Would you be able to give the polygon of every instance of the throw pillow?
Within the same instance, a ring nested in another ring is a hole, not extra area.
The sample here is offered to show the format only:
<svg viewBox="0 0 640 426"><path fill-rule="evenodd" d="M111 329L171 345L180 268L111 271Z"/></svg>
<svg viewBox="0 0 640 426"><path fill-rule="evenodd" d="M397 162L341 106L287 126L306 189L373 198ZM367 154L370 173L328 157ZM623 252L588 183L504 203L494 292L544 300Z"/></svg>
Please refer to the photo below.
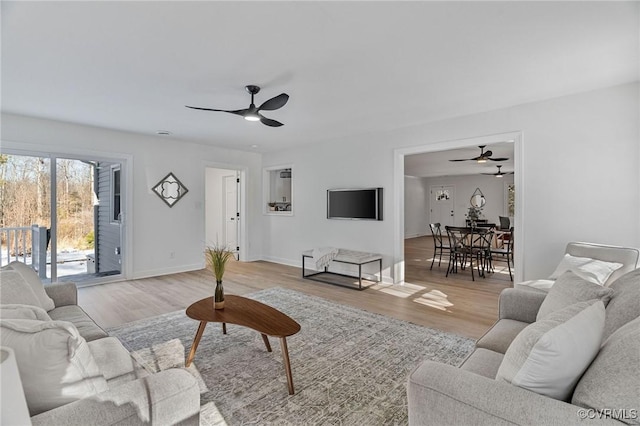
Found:
<svg viewBox="0 0 640 426"><path fill-rule="evenodd" d="M604 285L611 274L624 265L620 263L612 262L607 262L590 258L576 257L566 253L562 260L554 272L549 278L556 279L566 272L571 271L586 280L595 284Z"/></svg>
<svg viewBox="0 0 640 426"><path fill-rule="evenodd" d="M44 286L37 273L33 268L21 262L15 261L8 264L17 272L20 273L26 282L31 288L33 292L39 300L39 306L47 311L49 311L55 308L54 302L47 294L44 288Z"/></svg>
<svg viewBox="0 0 640 426"><path fill-rule="evenodd" d="M14 350L29 411L32 416L72 402L76 400L92 396L108 389L106 379L102 376L85 339L80 336L72 323L61 321L43 321L18 319L0 321L0 338L2 346L8 346Z"/></svg>
<svg viewBox="0 0 640 426"><path fill-rule="evenodd" d="M605 329L603 339L605 340L623 325L631 321L640 316L640 269L635 269L625 274L616 280L610 287L614 292L606 311Z"/></svg>
<svg viewBox="0 0 640 426"><path fill-rule="evenodd" d="M41 307L40 302L37 297L21 275L13 269L8 268L6 269L0 270L0 303L5 304L16 304L31 305Z"/></svg>
<svg viewBox="0 0 640 426"><path fill-rule="evenodd" d="M507 350L496 376L496 380L501 380L519 387L559 400L568 400L578 380L599 351L604 327L605 313L604 305L599 299L586 302L580 302L553 313L546 318L531 324L518 334Z"/></svg>
<svg viewBox="0 0 640 426"><path fill-rule="evenodd" d="M640 409L640 370L640 318L636 319L622 326L605 341L600 351L580 380L574 392L571 403L582 407L594 409L604 414L602 418L611 417L628 424L640 424L638 416Z"/></svg>
<svg viewBox="0 0 640 426"><path fill-rule="evenodd" d="M587 301L594 299L602 300L605 306L608 304L614 292L611 288L603 287L584 280L572 272L568 271L559 277L549 291L538 311L536 320L541 320L551 313L578 302Z"/></svg>
<svg viewBox="0 0 640 426"><path fill-rule="evenodd" d="M0 305L0 319L28 319L44 321L51 321L50 317L45 310L37 306L17 304L8 304L4 305Z"/></svg>

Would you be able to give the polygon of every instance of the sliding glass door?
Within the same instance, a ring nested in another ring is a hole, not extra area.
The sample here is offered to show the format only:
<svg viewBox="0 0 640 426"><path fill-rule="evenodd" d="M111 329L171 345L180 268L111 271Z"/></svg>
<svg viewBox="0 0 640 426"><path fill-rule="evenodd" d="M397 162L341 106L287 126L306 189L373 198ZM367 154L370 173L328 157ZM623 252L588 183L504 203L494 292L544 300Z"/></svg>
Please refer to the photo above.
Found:
<svg viewBox="0 0 640 426"><path fill-rule="evenodd" d="M0 156L0 246L2 254L0 260L2 265L14 260L19 260L31 265L38 271L41 278L52 282L69 280L80 284L97 282L122 273L122 249L123 233L122 220L125 204L122 170L123 161L74 158L51 155L30 155L7 153Z"/></svg>

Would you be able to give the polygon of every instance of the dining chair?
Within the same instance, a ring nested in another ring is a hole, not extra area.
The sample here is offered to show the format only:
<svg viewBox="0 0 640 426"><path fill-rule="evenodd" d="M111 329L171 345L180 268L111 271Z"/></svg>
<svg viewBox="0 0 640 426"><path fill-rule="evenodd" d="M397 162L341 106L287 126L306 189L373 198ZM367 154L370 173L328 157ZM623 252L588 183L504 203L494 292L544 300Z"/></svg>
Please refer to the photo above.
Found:
<svg viewBox="0 0 640 426"><path fill-rule="evenodd" d="M442 233L441 224L439 223L430 223L429 225L431 232L433 236L434 246L434 252L430 269L432 269L434 264L437 253L439 250L439 262L438 266L440 267L443 253L445 250L450 256L450 248L449 243L444 241Z"/></svg>
<svg viewBox="0 0 640 426"><path fill-rule="evenodd" d="M493 248L493 246L490 250L491 262L491 268L493 271L493 261L500 259L501 260L505 260L507 264L510 278L511 281L513 281L512 269L513 259L514 230L515 228L511 227L508 233L508 238L503 240L504 242L503 247ZM494 257L493 254L499 255L501 257Z"/></svg>
<svg viewBox="0 0 640 426"><path fill-rule="evenodd" d="M464 270L468 261L472 277L472 281L475 281L475 269L477 269L479 276L485 277L485 272L490 252L491 241L493 237L493 232L491 228L450 227L445 227L449 237L451 250L449 267L446 275L457 272L458 263L460 264L460 268Z"/></svg>
<svg viewBox="0 0 640 426"><path fill-rule="evenodd" d="M499 216L499 220L500 224L499 228L497 228L496 239L496 243L499 247L503 247L506 242L510 236L509 233L511 226L510 218L503 216Z"/></svg>

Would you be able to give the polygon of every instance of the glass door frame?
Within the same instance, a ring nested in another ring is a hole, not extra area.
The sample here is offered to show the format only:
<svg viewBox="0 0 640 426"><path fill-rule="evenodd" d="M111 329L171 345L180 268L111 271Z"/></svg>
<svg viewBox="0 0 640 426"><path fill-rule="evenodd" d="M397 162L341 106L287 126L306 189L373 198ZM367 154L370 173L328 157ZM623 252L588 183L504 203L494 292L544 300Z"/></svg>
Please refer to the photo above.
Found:
<svg viewBox="0 0 640 426"><path fill-rule="evenodd" d="M120 184L125 193L121 200L121 266L120 273L103 277L95 277L82 284L91 285L122 280L131 276L131 258L132 237L128 229L128 219L131 215L132 201L132 189L133 157L129 154L125 154L68 150L62 151L52 151L46 146L37 146L33 145L33 149L24 149L19 147L27 144L17 144L2 140L2 147L0 153L10 155L48 158L50 162L50 198L51 238L50 242L51 258L51 274L49 278L52 283L58 282L57 267L57 159L66 159L84 161L95 161L116 162L120 163Z"/></svg>

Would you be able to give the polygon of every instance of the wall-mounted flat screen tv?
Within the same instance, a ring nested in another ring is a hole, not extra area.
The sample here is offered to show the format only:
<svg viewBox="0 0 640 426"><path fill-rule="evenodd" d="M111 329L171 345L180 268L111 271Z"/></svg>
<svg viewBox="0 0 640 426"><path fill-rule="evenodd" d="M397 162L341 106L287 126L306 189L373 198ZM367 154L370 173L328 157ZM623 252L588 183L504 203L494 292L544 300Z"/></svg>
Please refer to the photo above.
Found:
<svg viewBox="0 0 640 426"><path fill-rule="evenodd" d="M383 188L368 188L364 189L331 189L327 190L327 219L333 219L370 220L383 220Z"/></svg>

